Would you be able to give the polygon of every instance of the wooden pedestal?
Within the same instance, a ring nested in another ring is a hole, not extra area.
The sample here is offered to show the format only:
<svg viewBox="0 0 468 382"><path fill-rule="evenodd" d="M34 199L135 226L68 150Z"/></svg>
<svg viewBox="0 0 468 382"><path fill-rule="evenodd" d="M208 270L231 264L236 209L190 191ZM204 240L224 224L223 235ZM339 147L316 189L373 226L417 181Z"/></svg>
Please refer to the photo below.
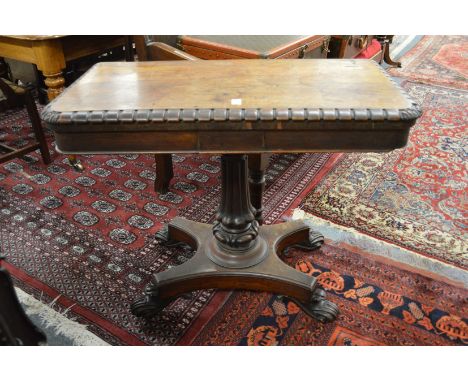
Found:
<svg viewBox="0 0 468 382"><path fill-rule="evenodd" d="M138 316L148 316L159 312L180 294L199 289L217 288L224 289L244 289L276 293L290 297L302 307L306 313L323 322L333 321L339 313L336 305L326 300L324 291L316 286L316 279L290 267L280 260L278 255L288 247L298 245L311 249L319 248L323 241L323 236L313 231L302 221L297 221L261 227L256 219L256 211L250 201L247 172L247 156L239 154L222 155L222 199L214 225L199 223L178 217L173 220L159 237L167 245L188 244L196 253L190 260L179 266L154 275L154 281L146 287L144 297L132 304L132 312Z"/></svg>

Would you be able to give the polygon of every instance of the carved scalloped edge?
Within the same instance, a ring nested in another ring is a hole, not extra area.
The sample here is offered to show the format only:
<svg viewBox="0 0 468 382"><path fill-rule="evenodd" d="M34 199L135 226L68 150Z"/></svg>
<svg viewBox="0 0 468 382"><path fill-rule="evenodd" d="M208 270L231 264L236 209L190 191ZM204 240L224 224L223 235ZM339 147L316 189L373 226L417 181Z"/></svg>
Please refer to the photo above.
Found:
<svg viewBox="0 0 468 382"><path fill-rule="evenodd" d="M324 109L320 108L275 108L267 109L263 108L257 109L162 109L126 110L84 111L57 112L52 110L53 102L46 107L41 114L42 119L47 123L56 124L70 124L91 123L95 124L116 123L178 122L189 122L198 121L203 122L232 121L236 122L243 121L332 121L352 120L359 121L412 121L423 115L420 107L378 63L372 61L381 71L401 92L411 106L404 109L361 109L351 108L347 109L337 108Z"/></svg>
<svg viewBox="0 0 468 382"><path fill-rule="evenodd" d="M375 61L371 60L370 61L379 68L379 69L392 83L401 93L406 100L411 104L411 107L404 109L400 109L400 118L402 121L409 120L414 120L418 118L422 115L422 109L420 105L412 98L408 94L382 66Z"/></svg>
<svg viewBox="0 0 468 382"><path fill-rule="evenodd" d="M202 122L221 121L290 121L340 121L344 120L367 121L403 121L414 120L422 114L419 104L413 103L411 108L403 109L301 109L179 109L120 110L110 111L93 111L59 112L54 111L49 108L44 109L41 116L45 122L53 124L70 124L91 123L95 124L112 123L134 123L157 122L189 122L198 121Z"/></svg>

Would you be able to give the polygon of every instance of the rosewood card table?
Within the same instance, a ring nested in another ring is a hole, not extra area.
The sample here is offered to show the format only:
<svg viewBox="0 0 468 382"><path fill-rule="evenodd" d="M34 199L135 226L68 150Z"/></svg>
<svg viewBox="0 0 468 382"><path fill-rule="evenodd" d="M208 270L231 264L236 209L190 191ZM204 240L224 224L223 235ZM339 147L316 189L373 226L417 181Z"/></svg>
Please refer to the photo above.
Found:
<svg viewBox="0 0 468 382"><path fill-rule="evenodd" d="M146 316L159 312L180 294L203 288L244 289L272 292L290 297L310 315L322 321L331 321L338 315L337 305L325 299L325 292L317 286L316 278L300 272L283 263L278 256L287 247L299 245L314 249L321 245L323 237L301 221L269 225L259 225L250 201L247 174L247 153L288 152L387 151L402 147L407 143L409 130L421 113L420 109L385 73L375 62L364 60L252 60L104 63L95 66L44 110L43 119L54 131L58 150L66 154L81 153L222 153L222 198L214 225L204 224L177 217L169 223L163 236L166 245L187 244L196 251L192 258L180 266L155 274L152 283L146 287L144 296L133 304L132 310L135 315Z"/></svg>

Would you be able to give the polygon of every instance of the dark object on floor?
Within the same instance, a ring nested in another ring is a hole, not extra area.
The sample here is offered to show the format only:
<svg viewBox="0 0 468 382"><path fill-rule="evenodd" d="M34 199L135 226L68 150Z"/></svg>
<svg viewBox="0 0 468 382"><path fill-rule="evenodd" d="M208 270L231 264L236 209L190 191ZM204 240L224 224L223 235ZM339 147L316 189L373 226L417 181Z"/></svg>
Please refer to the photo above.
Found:
<svg viewBox="0 0 468 382"><path fill-rule="evenodd" d="M0 90L6 100L3 105L7 108L19 107L25 105L29 115L30 120L37 142L32 144L27 145L21 148L14 148L4 144L0 144L0 148L8 153L0 155L0 164L14 158L21 157L30 152L34 151L39 148L44 163L47 164L51 162L50 155L48 148L35 102L30 93L29 90L5 79L0 78Z"/></svg>
<svg viewBox="0 0 468 382"><path fill-rule="evenodd" d="M10 276L6 269L1 266L3 258L0 256L0 346L15 346L19 345L28 346L45 344L46 340L45 336L30 320L25 313L18 299Z"/></svg>

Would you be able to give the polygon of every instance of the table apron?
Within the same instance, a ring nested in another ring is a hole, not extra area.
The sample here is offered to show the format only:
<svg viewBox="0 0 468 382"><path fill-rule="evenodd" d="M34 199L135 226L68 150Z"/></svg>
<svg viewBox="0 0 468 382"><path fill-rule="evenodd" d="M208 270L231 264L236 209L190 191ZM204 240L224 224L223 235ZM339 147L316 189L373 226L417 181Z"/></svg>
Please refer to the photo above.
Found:
<svg viewBox="0 0 468 382"><path fill-rule="evenodd" d="M262 130L238 131L187 131L174 133L174 131L133 131L107 132L103 131L91 132L55 132L57 150L66 154L109 153L240 153L281 152L334 152L357 151L388 151L406 146L408 138L409 128L394 130L348 130L344 129L337 132L320 130L308 131L299 130L279 131Z"/></svg>

